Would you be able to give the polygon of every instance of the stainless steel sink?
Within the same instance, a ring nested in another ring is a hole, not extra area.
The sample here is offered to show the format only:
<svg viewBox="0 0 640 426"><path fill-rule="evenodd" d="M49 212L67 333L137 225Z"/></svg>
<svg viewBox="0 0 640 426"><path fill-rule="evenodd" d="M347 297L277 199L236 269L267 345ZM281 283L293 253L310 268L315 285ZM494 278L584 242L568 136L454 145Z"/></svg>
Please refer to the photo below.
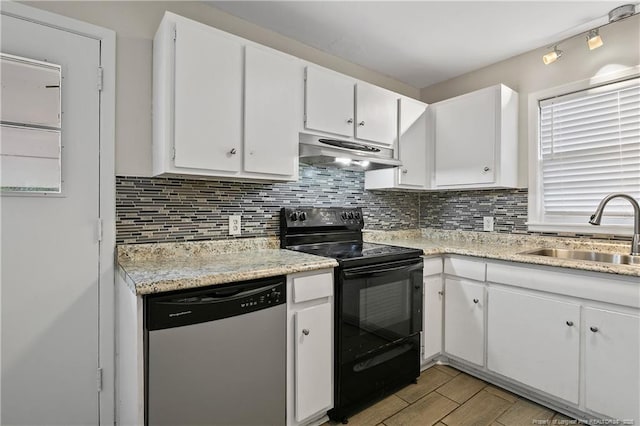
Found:
<svg viewBox="0 0 640 426"><path fill-rule="evenodd" d="M622 265L640 266L640 256L633 256L625 254L599 252L564 249L544 248L518 253L524 255L530 255L551 257L560 259L579 260L604 263Z"/></svg>

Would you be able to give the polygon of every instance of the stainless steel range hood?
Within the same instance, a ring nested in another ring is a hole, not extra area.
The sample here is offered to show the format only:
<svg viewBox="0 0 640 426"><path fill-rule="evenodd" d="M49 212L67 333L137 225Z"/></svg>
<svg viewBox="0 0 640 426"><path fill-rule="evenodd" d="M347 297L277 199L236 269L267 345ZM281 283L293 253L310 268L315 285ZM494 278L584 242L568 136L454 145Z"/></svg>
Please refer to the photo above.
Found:
<svg viewBox="0 0 640 426"><path fill-rule="evenodd" d="M386 148L357 142L346 141L308 134L300 133L300 162L304 164L315 165L333 166L343 168L366 170L397 167L403 165L400 161L394 158L394 150L390 148Z"/></svg>

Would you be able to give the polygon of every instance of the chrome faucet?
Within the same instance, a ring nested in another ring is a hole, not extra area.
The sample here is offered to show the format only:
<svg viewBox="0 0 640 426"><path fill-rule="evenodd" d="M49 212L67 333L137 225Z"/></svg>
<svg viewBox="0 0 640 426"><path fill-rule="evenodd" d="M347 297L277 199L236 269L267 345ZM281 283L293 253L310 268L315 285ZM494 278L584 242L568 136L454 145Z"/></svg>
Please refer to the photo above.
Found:
<svg viewBox="0 0 640 426"><path fill-rule="evenodd" d="M634 211L634 231L631 244L631 255L634 256L640 255L640 206L634 198L626 194L620 193L614 193L605 197L598 206L595 213L590 218L589 223L593 225L600 225L604 208L608 202L615 198L623 198L627 200L632 204Z"/></svg>

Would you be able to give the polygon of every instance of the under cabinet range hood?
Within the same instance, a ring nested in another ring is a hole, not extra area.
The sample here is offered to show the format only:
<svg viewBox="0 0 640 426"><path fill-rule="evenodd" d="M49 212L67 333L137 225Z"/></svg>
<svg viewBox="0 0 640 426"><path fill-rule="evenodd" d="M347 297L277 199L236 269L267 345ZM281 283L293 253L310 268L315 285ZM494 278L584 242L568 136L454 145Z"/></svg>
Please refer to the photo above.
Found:
<svg viewBox="0 0 640 426"><path fill-rule="evenodd" d="M403 165L400 161L394 158L394 149L350 141L346 141L308 134L300 133L300 162L304 164L313 165L335 166L335 167L365 170L370 170L395 167Z"/></svg>

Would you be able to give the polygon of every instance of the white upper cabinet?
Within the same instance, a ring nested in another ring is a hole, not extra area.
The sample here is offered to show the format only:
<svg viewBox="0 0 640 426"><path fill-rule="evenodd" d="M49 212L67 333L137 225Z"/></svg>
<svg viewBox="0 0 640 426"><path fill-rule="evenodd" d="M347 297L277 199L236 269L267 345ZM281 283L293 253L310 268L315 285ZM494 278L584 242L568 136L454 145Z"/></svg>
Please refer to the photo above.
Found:
<svg viewBox="0 0 640 426"><path fill-rule="evenodd" d="M356 139L388 146L394 145L397 139L398 125L398 107L397 102L401 95L389 91L319 67L307 66L306 71L305 115L304 126L306 130L316 131L339 137L343 139Z"/></svg>
<svg viewBox="0 0 640 426"><path fill-rule="evenodd" d="M399 111L398 158L403 163L401 167L374 170L365 172L365 189L427 189L428 177L427 144L427 104L402 96L399 101Z"/></svg>
<svg viewBox="0 0 640 426"><path fill-rule="evenodd" d="M390 145L394 143L397 138L398 130L398 124L397 120L398 112L398 95L394 93L373 85L362 82L356 83L356 95L355 138Z"/></svg>
<svg viewBox="0 0 640 426"><path fill-rule="evenodd" d="M314 67L306 67L306 76L305 117L305 128L330 133L341 136L352 137L354 129L354 90L355 80L342 75Z"/></svg>
<svg viewBox="0 0 640 426"><path fill-rule="evenodd" d="M301 96L301 85L292 88L292 82L300 82L301 65L291 58L263 49L247 46L245 50L245 105L244 164L247 172L292 176L296 174L298 166L298 133L294 118L299 116L299 100ZM293 157L297 161L290 161Z"/></svg>
<svg viewBox="0 0 640 426"><path fill-rule="evenodd" d="M434 162L433 189L465 189L500 187L517 187L518 141L518 94L504 85L497 85L450 99L431 105L433 127L432 131Z"/></svg>
<svg viewBox="0 0 640 426"><path fill-rule="evenodd" d="M193 175L238 179L296 180L298 171L298 141L297 126L303 101L302 63L294 58L202 24L167 12L162 21L154 39L153 118L153 165L154 175L172 174Z"/></svg>
<svg viewBox="0 0 640 426"><path fill-rule="evenodd" d="M242 119L242 63L243 47L238 41L223 36L204 26L178 21L175 25L174 128L175 167L235 172L240 170L241 165Z"/></svg>

